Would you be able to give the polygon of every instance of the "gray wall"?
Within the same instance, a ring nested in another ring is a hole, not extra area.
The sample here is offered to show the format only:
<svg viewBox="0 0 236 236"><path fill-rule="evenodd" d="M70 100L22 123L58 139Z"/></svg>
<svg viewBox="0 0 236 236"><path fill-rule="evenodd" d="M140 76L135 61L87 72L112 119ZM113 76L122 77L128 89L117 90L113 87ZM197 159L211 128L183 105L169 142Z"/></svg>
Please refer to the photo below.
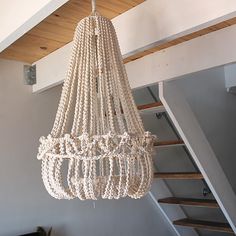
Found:
<svg viewBox="0 0 236 236"><path fill-rule="evenodd" d="M108 235L119 236L141 236L150 235L169 236L174 235L163 217L148 196L140 200L132 200L128 199L118 200L104 200L96 201L95 208L92 201L87 201L73 200L69 201L61 200L55 200L48 195L41 180L40 167L40 162L36 160L38 144L38 140L41 135L47 135L52 127L61 88L57 87L49 90L40 94L32 94L30 86L23 85L23 64L18 62L13 62L0 60L0 173L0 236L12 236L29 232L34 230L36 226L52 226L54 230L54 235L63 236L104 236Z"/></svg>
<svg viewBox="0 0 236 236"><path fill-rule="evenodd" d="M236 150L236 126L235 122L236 118L236 96L226 92L224 81L224 69L222 67L195 73L177 79L170 82L176 84L183 94L189 103L199 123L214 151L233 188L236 193L236 176L235 172L236 160L235 154ZM157 154L154 160L157 171L171 171L195 171L194 167L189 158L184 151L182 147L173 147L171 148L163 148L157 149ZM203 182L199 180L166 180L165 182L174 196L178 197L203 198L214 198L211 194L205 197L202 193L204 186ZM142 116L146 129L156 134L159 140L177 139L174 133L164 118L158 119L154 114ZM226 222L226 220L220 209L201 208L191 207L182 207L188 217L196 219L209 220L213 221ZM140 104L150 103L154 101L147 88L134 90L134 96L137 103ZM199 233L202 236L226 236L226 233L220 233L200 230ZM158 97L158 84L151 87L153 93Z"/></svg>
<svg viewBox="0 0 236 236"><path fill-rule="evenodd" d="M236 159L235 155L236 149L236 96L227 92L225 86L225 82L224 67L218 67L177 78L169 83L174 83L183 94L190 106L215 153L235 192L236 192L236 175L235 173ZM165 154L163 159L161 155L170 150L159 150L158 164L162 171L182 171L180 170L191 171L188 166L187 161L182 159L183 155L176 149L172 149L175 158L172 158L170 154ZM145 127L157 135L160 140L176 139L176 137L166 122L163 118L159 120L153 115L143 117ZM137 103L142 104L153 102L155 102L146 88L134 90L134 96ZM150 87L158 99L158 85L154 85Z"/></svg>
<svg viewBox="0 0 236 236"><path fill-rule="evenodd" d="M185 76L177 80L173 81L183 93L190 105L205 134L229 180L235 192L236 192L236 175L235 173L236 159L235 155L236 151L236 96L226 92L225 84L224 69L223 67L219 67Z"/></svg>

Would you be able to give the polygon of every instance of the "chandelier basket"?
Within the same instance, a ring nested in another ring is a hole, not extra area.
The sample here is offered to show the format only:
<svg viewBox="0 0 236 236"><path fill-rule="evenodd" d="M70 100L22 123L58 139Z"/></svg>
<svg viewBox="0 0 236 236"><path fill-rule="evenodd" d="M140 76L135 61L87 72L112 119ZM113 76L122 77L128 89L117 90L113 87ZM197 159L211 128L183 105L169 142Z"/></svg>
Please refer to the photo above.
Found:
<svg viewBox="0 0 236 236"><path fill-rule="evenodd" d="M132 95L122 58L115 30L110 20L93 11L91 15L81 20L76 28L73 41L72 53L66 78L64 82L61 97L52 131L47 137L41 137L39 149L37 158L42 161L42 178L45 186L50 195L58 199L69 199L78 198L82 200L89 199L95 200L99 198L110 199L117 199L123 197L139 198L143 196L149 191L153 179L152 160L153 143L155 138L151 133L145 131Z"/></svg>

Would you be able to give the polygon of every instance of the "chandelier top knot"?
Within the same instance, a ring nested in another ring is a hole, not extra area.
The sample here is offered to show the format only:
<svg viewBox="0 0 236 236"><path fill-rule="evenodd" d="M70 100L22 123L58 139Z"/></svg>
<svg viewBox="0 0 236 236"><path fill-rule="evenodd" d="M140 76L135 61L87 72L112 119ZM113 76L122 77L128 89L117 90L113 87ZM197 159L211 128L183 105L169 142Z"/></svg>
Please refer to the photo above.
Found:
<svg viewBox="0 0 236 236"><path fill-rule="evenodd" d="M92 8L92 12L95 12L96 10L96 0L91 0Z"/></svg>
<svg viewBox="0 0 236 236"><path fill-rule="evenodd" d="M132 198L139 198L143 196L149 191L153 176L152 165L152 150L154 138L149 132L145 132L142 122L133 99L115 31L111 21L96 13L81 20L76 28L73 41L72 53L67 74L65 79L55 121L51 133L46 138L41 136L38 157L42 162L42 176L45 187L51 196L58 199L96 199L100 198L115 199L128 196ZM96 9L94 0L92 0L92 12L94 13Z"/></svg>

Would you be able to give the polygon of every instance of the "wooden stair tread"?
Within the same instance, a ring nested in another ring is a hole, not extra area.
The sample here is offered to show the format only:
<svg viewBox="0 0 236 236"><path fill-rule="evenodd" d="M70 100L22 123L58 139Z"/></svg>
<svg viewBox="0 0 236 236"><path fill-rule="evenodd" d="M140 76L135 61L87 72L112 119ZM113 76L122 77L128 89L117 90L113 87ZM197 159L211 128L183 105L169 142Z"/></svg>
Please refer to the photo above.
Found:
<svg viewBox="0 0 236 236"><path fill-rule="evenodd" d="M174 221L173 224L176 225L190 227L201 229L204 229L214 231L222 232L233 233L233 231L228 223L216 222L210 221L206 221L193 219L185 218L187 219L182 219Z"/></svg>
<svg viewBox="0 0 236 236"><path fill-rule="evenodd" d="M141 105L138 105L137 107L139 111L140 115L145 114L157 114L165 112L165 109L162 103L160 102L155 102L153 103Z"/></svg>
<svg viewBox="0 0 236 236"><path fill-rule="evenodd" d="M156 102L148 104L140 105L137 106L138 110L143 110L147 109L154 108L161 106L163 106L161 102Z"/></svg>
<svg viewBox="0 0 236 236"><path fill-rule="evenodd" d="M197 172L156 172L155 174L154 172L154 176L155 178L172 179L203 179L203 177L201 173Z"/></svg>
<svg viewBox="0 0 236 236"><path fill-rule="evenodd" d="M137 105L138 112L139 111L142 115L142 113L151 112L151 111L155 113L164 112L165 112L165 109L162 103L160 102L153 102L155 103L151 103L142 105ZM121 107L121 112L123 115L123 111ZM114 114L116 115L116 113L114 110Z"/></svg>
<svg viewBox="0 0 236 236"><path fill-rule="evenodd" d="M162 147L166 146L170 146L174 145L172 146L180 145L184 145L184 142L181 140L168 140L166 141L156 141L154 144L154 146Z"/></svg>
<svg viewBox="0 0 236 236"><path fill-rule="evenodd" d="M181 140L169 140L165 141L156 141L154 144L154 146L162 147L173 146L180 145L184 145L184 142ZM160 101L159 102L149 103L151 104L138 105L137 107L139 111L144 111L148 109L162 107L163 105Z"/></svg>
<svg viewBox="0 0 236 236"><path fill-rule="evenodd" d="M158 201L159 203L170 204L176 204L190 206L204 207L215 208L219 208L219 206L216 201L217 200L205 199L188 198L184 198L168 197L170 198L159 199Z"/></svg>

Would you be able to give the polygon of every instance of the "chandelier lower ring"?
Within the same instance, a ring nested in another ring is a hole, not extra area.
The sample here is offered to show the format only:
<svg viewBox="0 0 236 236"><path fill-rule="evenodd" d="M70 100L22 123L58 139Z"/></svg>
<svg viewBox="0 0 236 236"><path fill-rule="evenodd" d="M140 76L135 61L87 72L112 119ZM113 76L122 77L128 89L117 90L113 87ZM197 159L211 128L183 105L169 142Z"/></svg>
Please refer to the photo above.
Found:
<svg viewBox="0 0 236 236"><path fill-rule="evenodd" d="M99 136L82 135L76 138L66 134L63 138L52 138L50 135L47 139L41 138L41 146L38 158L42 160L42 174L45 187L52 196L58 199L67 199L80 198L81 200L102 198L115 199L128 196L132 198L139 198L149 191L153 177L151 150L153 146L154 137L147 132L142 136L137 136L126 133L122 135L114 135L110 134ZM68 165L68 172L65 173L63 166Z"/></svg>

